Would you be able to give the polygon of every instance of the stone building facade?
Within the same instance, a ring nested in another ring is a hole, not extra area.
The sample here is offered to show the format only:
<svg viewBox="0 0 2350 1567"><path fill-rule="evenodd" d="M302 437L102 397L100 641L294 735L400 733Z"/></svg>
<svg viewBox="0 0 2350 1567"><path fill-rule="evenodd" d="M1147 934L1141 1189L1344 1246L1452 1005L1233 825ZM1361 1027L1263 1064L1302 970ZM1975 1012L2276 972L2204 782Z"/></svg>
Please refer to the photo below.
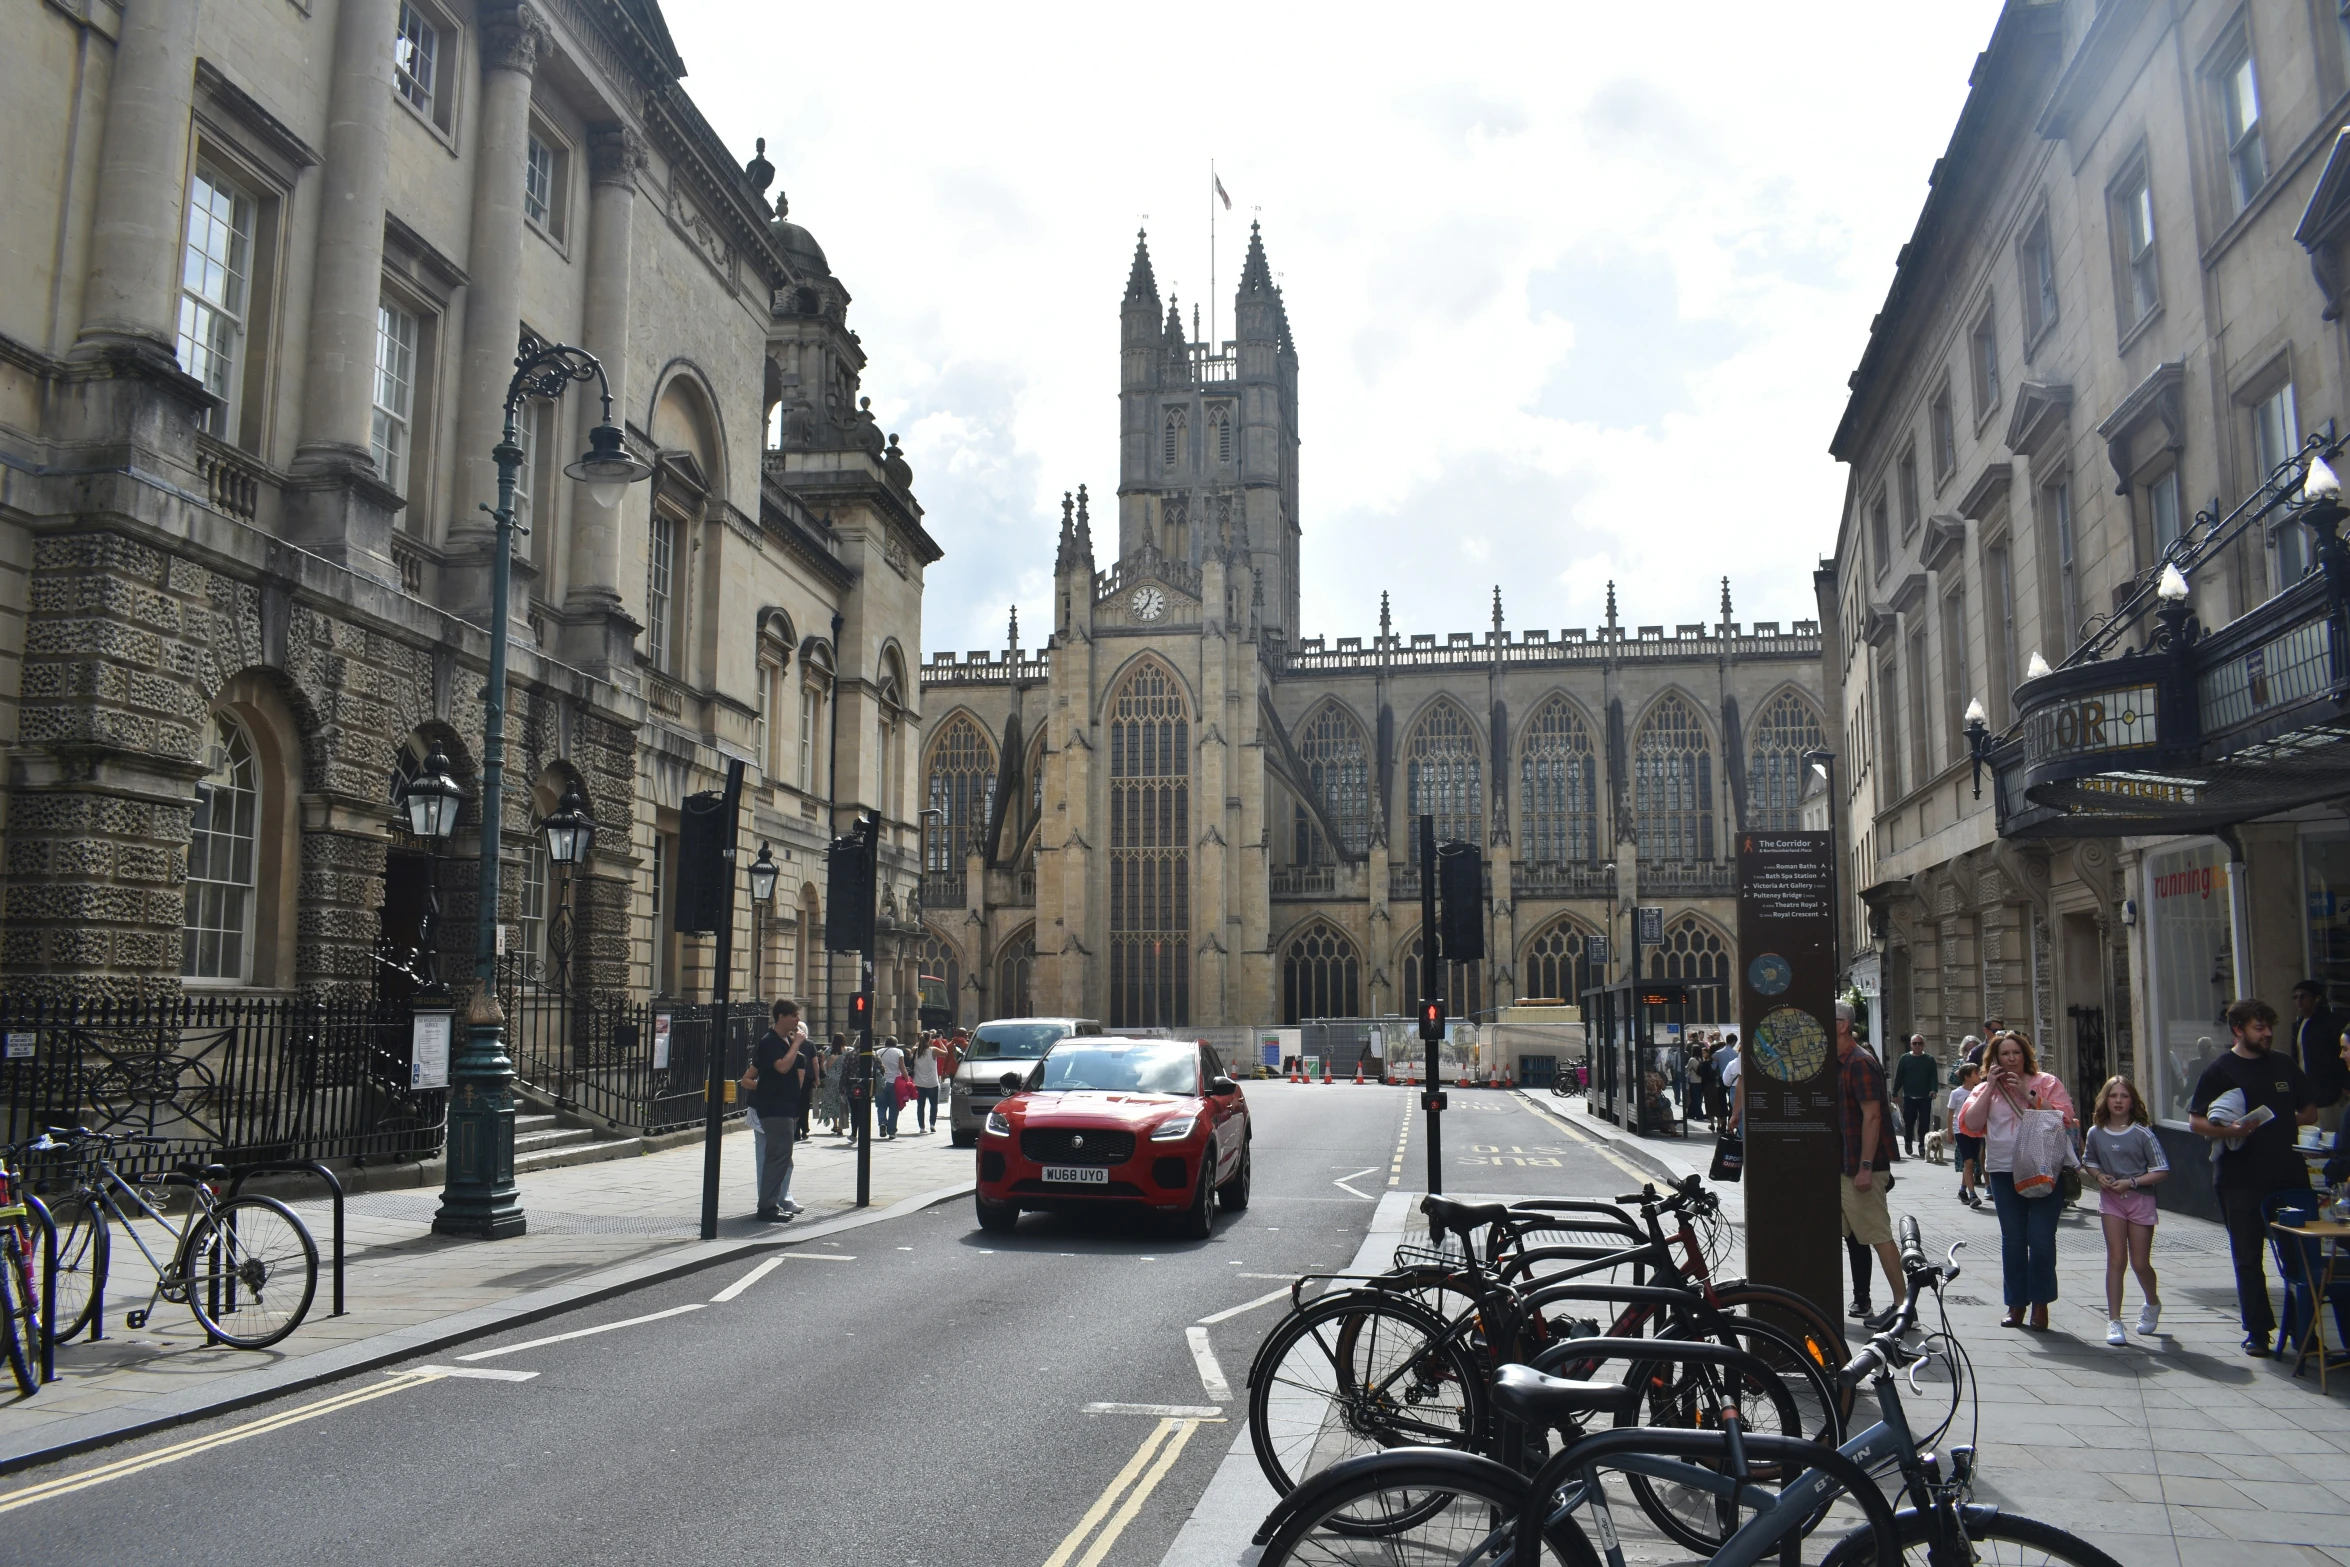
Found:
<svg viewBox="0 0 2350 1567"><path fill-rule="evenodd" d="M1979 700L1992 737L2014 737L2017 688L2148 605L2165 560L2193 559L2188 607L2206 629L2232 623L2302 580L2313 562L2309 531L2279 517L2204 555L2198 542L2345 413L2346 345L2328 227L2317 202L2350 108L2350 31L2335 11L2273 0L2012 0L2003 9L1859 367L1832 448L1850 474L1833 567L1820 578L1830 688L1842 731L1839 777L1856 982L1881 996L1885 1033L1922 1032L1946 1053L1993 1016L2032 1031L2051 1070L2090 1092L2106 1072L2132 1071L2163 1119L2181 1126L2197 1066L2228 1039L2219 1015L2236 994L2278 1003L2305 972L2350 981L2330 905L2350 857L2338 802L2251 822L2224 836L1999 836L1991 769L1974 773L1965 714Z"/></svg>
<svg viewBox="0 0 2350 1567"><path fill-rule="evenodd" d="M480 743L497 443L517 349L571 342L599 356L629 445L655 472L607 510L561 473L602 413L593 383L522 407L501 916L525 979L569 962L570 982L616 992L707 995L710 943L672 930L677 810L737 756L749 760L747 847L768 840L784 872L772 907L737 896L736 995L828 989L819 940L822 845L866 808L883 813L889 917L884 1022L910 1024L914 974L897 949L914 893L920 600L924 568L937 557L902 456L858 397L863 354L845 319L850 297L773 188L773 167L730 154L681 88L682 67L655 0L62 0L13 8L0 30L18 176L0 189L8 288L0 291L0 741L7 753L0 959L10 990L372 992L413 961L425 889L438 875L448 973L465 973L472 941L470 820L439 865L397 827L392 801L436 742L471 788ZM551 877L535 826L574 783L601 829L582 876Z"/></svg>
<svg viewBox="0 0 2350 1567"><path fill-rule="evenodd" d="M1662 908L1666 944L1642 954L1649 971L1701 982L1697 1021L1725 1022L1734 933L1733 837L1743 826L1797 825L1803 752L1823 740L1817 625L1735 622L1725 582L1718 621L1672 627L1620 625L1611 584L1603 627L1511 631L1497 587L1489 629L1444 635L1396 633L1385 602L1376 639L1308 637L1300 629L1299 353L1260 238L1253 230L1228 342L1190 343L1139 242L1122 306L1117 531L1098 559L1086 491L1064 502L1051 625L1042 649L1023 648L1016 619L1004 649L935 654L923 665L926 805L936 809L926 869L924 972L941 982L962 1021L1029 1012L1090 1014L1115 1024L1225 1028L1410 1011L1420 985L1416 815L1435 814L1441 838L1479 843L1490 861L1490 963L1452 980L1454 1016L1478 1016L1521 996L1575 1000L1597 981L1585 942L1615 927L1614 977L1625 977L1634 903Z"/></svg>

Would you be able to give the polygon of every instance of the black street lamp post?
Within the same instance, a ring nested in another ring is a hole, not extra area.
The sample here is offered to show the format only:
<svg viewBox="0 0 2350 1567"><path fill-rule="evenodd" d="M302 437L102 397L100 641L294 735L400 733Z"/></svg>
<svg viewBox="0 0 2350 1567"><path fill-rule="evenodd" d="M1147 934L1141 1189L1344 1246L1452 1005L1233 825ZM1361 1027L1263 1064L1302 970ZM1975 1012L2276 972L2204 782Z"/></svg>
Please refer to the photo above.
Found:
<svg viewBox="0 0 2350 1567"><path fill-rule="evenodd" d="M520 353L505 401L502 438L492 452L498 471L489 614L489 664L483 695L485 713L474 992L468 1004L463 1042L453 1054L445 1185L433 1226L435 1232L492 1239L520 1235L526 1226L514 1177L512 1063L506 1052L504 1016L495 989L511 557L515 531L514 492L525 454L519 443L519 413L525 399L557 399L572 382L596 381L602 396L602 422L591 431L589 450L563 471L586 487L593 504L615 507L627 485L649 476L650 468L627 451L622 431L613 423L609 384L599 360L581 348L552 344Z"/></svg>

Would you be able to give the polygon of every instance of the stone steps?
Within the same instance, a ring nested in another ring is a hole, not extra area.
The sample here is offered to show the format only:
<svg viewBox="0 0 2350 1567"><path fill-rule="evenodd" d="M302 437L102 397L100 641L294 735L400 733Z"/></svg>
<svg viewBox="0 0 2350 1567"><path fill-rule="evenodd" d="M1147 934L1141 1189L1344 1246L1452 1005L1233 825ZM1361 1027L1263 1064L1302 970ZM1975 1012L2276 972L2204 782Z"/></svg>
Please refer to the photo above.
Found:
<svg viewBox="0 0 2350 1567"><path fill-rule="evenodd" d="M562 1126L556 1114L543 1112L517 1113L515 1124L515 1166L516 1174L638 1156L645 1152L641 1140L633 1137L601 1137L591 1128Z"/></svg>

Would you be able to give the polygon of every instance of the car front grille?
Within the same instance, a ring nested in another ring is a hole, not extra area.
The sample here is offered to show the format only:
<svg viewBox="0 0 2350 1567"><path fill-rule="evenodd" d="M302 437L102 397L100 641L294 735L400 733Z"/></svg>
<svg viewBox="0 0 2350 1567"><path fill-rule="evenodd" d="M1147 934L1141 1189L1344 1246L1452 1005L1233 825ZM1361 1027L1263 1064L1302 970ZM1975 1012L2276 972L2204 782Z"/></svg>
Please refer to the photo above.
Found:
<svg viewBox="0 0 2350 1567"><path fill-rule="evenodd" d="M1021 1140L1021 1150L1025 1158L1037 1163L1110 1166L1123 1163L1133 1156L1136 1139L1132 1131L1086 1128L1024 1129Z"/></svg>

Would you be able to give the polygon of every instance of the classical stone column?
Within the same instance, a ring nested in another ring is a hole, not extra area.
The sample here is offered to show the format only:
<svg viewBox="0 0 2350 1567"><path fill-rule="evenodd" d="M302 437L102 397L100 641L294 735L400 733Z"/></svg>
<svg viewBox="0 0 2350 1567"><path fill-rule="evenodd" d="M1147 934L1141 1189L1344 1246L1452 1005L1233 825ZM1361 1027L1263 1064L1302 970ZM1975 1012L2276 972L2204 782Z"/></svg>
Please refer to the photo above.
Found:
<svg viewBox="0 0 2350 1567"><path fill-rule="evenodd" d="M164 363L176 363L174 278L180 257L180 229L192 113L199 0L129 0L121 19L99 150L89 268L77 348L87 353L126 349Z"/></svg>
<svg viewBox="0 0 2350 1567"><path fill-rule="evenodd" d="M625 422L630 405L626 374L631 248L636 175L646 162L643 139L625 126L609 126L590 135L591 190L587 235L584 346L603 363L613 394L615 421ZM628 664L637 627L625 614L619 586L622 532L638 495L633 485L615 507L599 507L581 495L572 507L567 589L564 601L566 659L593 674ZM599 404L584 392L574 400L579 449L585 450L588 429L602 416Z"/></svg>
<svg viewBox="0 0 2350 1567"><path fill-rule="evenodd" d="M497 472L491 451L501 437L504 397L513 374L520 333L519 281L531 82L549 35L529 5L485 6L481 23L483 75L479 102L468 284L456 444L458 478L448 532L456 613L479 624L487 620L493 528L482 506L496 504ZM514 600L526 607L527 593L517 592Z"/></svg>
<svg viewBox="0 0 2350 1567"><path fill-rule="evenodd" d="M337 21L329 87L329 117L318 191L321 208L303 386L301 432L287 491L289 530L296 543L390 584L400 579L389 549L393 520L403 501L382 482L371 453L372 388L381 286L392 92L392 40L397 28L398 0L343 0Z"/></svg>

